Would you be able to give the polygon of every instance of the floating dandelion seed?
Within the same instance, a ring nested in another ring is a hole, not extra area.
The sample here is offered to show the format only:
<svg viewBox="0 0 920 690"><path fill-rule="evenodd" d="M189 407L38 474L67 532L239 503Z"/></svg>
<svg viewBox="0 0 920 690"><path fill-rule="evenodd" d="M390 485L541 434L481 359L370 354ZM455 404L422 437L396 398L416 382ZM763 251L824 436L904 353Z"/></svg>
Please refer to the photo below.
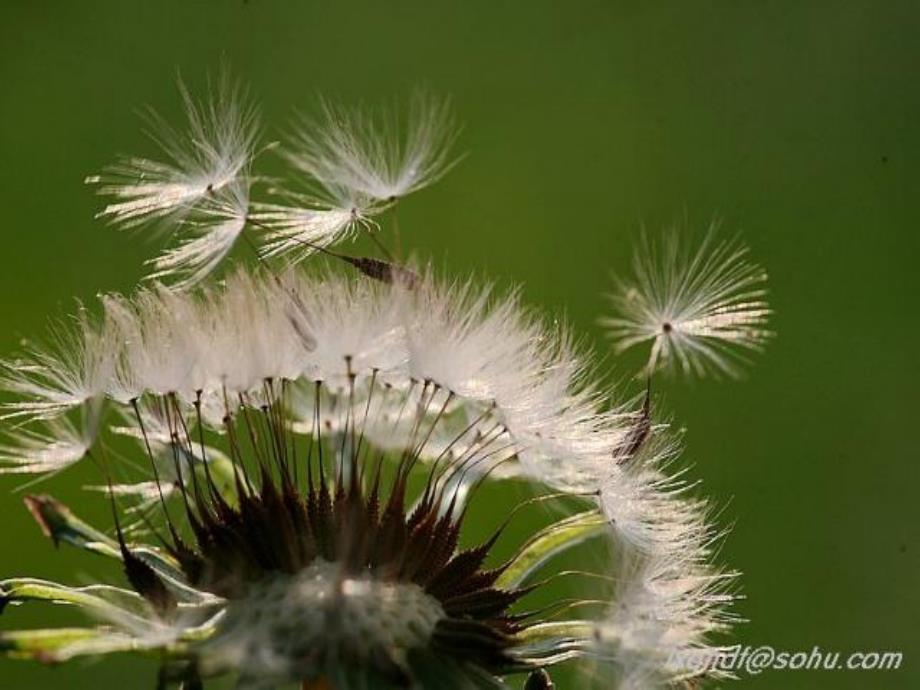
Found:
<svg viewBox="0 0 920 690"><path fill-rule="evenodd" d="M128 157L101 174L87 177L86 183L98 185L99 194L116 198L97 215L127 229L158 220L178 237L177 244L148 262L154 268L150 278L171 280L178 289L193 286L217 268L247 228L252 228L252 246L263 259L283 258L294 264L334 243L363 231L374 232L378 227L374 218L396 200L436 182L454 165L448 154L456 133L448 102L416 92L404 119L393 112L349 111L324 101L320 120L302 125L292 138L291 148L279 151L306 179L300 181L311 193L269 189L285 203L251 200L252 185L260 179L251 174L260 129L257 111L226 75L221 79L211 101L196 102L181 82L179 86L188 119L188 132L180 132L151 112L152 137L162 149L166 162Z"/></svg>
<svg viewBox="0 0 920 690"><path fill-rule="evenodd" d="M165 161L155 161L143 158L126 158L100 175L87 177L86 182L99 185L98 194L116 198L97 215L127 229L154 220L172 221L171 231L180 237L179 244L152 261L155 277L178 275L180 287L202 280L229 251L244 228L249 204L249 172L259 132L258 114L243 93L225 76L220 79L212 102L197 102L180 81L179 86L188 119L186 133L176 130L151 111L149 118L152 138L161 148Z"/></svg>
<svg viewBox="0 0 920 690"><path fill-rule="evenodd" d="M328 206L307 197L292 196L292 200L296 205L289 206L265 203L254 205L250 220L264 233L260 253L264 258L285 257L292 263L297 263L329 245L348 238L363 229L372 231L376 226L371 216L376 212L372 207L347 204L343 207Z"/></svg>
<svg viewBox="0 0 920 690"><path fill-rule="evenodd" d="M714 227L694 253L682 250L676 235L656 245L647 240L644 250L635 255L633 280L621 282L613 299L618 315L603 320L619 351L647 342L652 343L647 369L648 374L662 367L678 368L688 374L720 373L737 376L746 351L759 351L771 334L765 326L771 311L765 300L766 272L747 258L748 250L735 241L716 241Z"/></svg>
<svg viewBox="0 0 920 690"><path fill-rule="evenodd" d="M386 202L402 198L435 182L448 172L455 162L450 155L450 149L456 137L456 129L448 102L417 91L411 99L408 113L403 119L393 112L341 108L329 102L322 102L321 115L317 120L306 119L293 135L291 148L285 155L294 167L310 176L331 198L341 199L343 195Z"/></svg>
<svg viewBox="0 0 920 690"><path fill-rule="evenodd" d="M195 210L212 195L245 177L254 154L259 129L257 111L247 102L244 94L224 76L219 82L213 101L197 102L180 81L179 88L187 112L187 132L176 130L151 110L148 119L151 127L150 136L160 147L165 157L164 162L135 157L126 158L100 175L88 177L87 183L99 185L98 194L114 197L116 201L105 207L98 215L124 227L132 227L148 221L166 217L181 218Z"/></svg>
<svg viewBox="0 0 920 690"><path fill-rule="evenodd" d="M104 295L98 321L82 309L72 325L55 331L52 345L2 365L3 417L13 425L0 449L0 472L47 474L92 456L106 481L90 488L105 495L113 508L114 536L93 528L50 496L28 496L25 503L47 537L122 562L127 588L98 583L83 588L28 578L0 579L0 607L36 600L75 606L95 621L85 627L0 632L0 655L54 661L130 652L154 654L162 663L156 687L200 688L212 677L233 673L240 688L264 690L294 682L308 688L552 690L554 668L565 663L601 670L600 687L653 688L705 677L670 661L705 648L730 625L734 574L712 565L717 534L708 505L674 464L678 448L653 414L650 391L639 409L615 403L593 383L590 360L567 329L524 308L517 291L507 295L380 258L347 256L330 247L362 229L377 231L374 219L388 204L439 179L448 168L454 129L445 102L417 99L408 121L326 107L320 128L299 133L299 149L287 156L321 193L287 197L292 207L250 202L250 166L255 135L254 112L222 90L216 105L197 104L184 92L192 132L184 143L170 131L164 142L170 164L128 161L102 187L118 199L101 214L126 227L155 218L175 225L181 243L152 261L156 276L177 281L171 288L155 282L128 296ZM624 346L654 340L650 370L672 360L689 370L729 369L722 343L751 348L764 338L759 271L745 262L743 250L708 243L684 265L667 249L661 271L639 260L637 290L621 298L624 317L612 323ZM278 256L293 264L318 251L356 271L292 267L235 270L219 284L201 284L250 225L263 263ZM500 562L493 552L517 516L551 500L563 514L533 533ZM484 504L483 484L509 477L528 484L536 496L511 507ZM556 556L591 540L598 546L596 569L540 575ZM584 577L579 601L537 602L546 582L562 577ZM492 536L466 547L465 517L485 507L495 520ZM114 437L138 442L129 463L115 463Z"/></svg>
<svg viewBox="0 0 920 690"><path fill-rule="evenodd" d="M395 201L432 184L446 174L456 161L450 158L450 149L457 134L448 102L418 92L412 97L408 113L402 117L394 112L344 109L327 101L322 102L320 118L313 120L305 119L290 138L289 147L280 149L281 155L300 173L306 175L311 194L282 193L290 204L255 204L251 221L264 232L262 255L266 257L285 256L297 261L332 243L349 237L361 230L372 232L378 228L374 218Z"/></svg>

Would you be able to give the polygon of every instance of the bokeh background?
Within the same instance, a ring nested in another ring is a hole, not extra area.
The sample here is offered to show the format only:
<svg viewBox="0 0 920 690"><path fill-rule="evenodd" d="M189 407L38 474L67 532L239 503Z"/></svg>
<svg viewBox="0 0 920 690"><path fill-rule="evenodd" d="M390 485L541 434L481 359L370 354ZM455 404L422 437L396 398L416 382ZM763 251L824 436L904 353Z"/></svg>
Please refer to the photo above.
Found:
<svg viewBox="0 0 920 690"><path fill-rule="evenodd" d="M638 234L680 224L694 237L714 218L741 235L770 271L777 338L743 382L662 381L658 405L686 430L687 458L733 528L721 557L745 573L738 642L790 650L902 650L906 659L900 672L770 672L732 684L740 688L920 688L920 552L917 262L920 248L920 4L908 1L553 2L315 2L184 0L87 2L2 0L0 24L0 353L12 353L23 336L43 334L48 319L103 290L128 290L136 283L157 246L137 234L115 232L92 219L100 203L81 181L122 152L153 153L134 111L149 104L170 118L178 116L177 69L195 90L225 61L261 103L268 130L276 132L320 93L348 102L389 100L420 84L451 97L465 127L458 145L468 156L446 179L400 206L404 243L457 274L476 274L523 285L526 302L567 318L604 357L607 347L597 323L614 275L625 270ZM0 577L29 574L74 582L110 571L91 557L47 543L22 507L19 478L0 478ZM51 669L0 661L0 688L150 688L155 666L119 660ZM99 480L91 467L77 467L41 486L105 525L105 503L87 499L78 487ZM0 619L0 628L66 621L60 610L11 610ZM640 355L602 362L628 392Z"/></svg>

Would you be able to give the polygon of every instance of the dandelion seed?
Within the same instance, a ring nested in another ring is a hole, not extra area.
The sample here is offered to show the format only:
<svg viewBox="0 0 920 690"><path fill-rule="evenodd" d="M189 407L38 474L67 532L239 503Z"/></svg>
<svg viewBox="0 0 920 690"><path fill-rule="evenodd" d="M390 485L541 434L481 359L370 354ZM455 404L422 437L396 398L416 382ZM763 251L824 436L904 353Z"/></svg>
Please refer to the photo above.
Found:
<svg viewBox="0 0 920 690"><path fill-rule="evenodd" d="M178 276L178 286L186 287L199 281L214 269L230 250L245 226L249 202L250 170L259 130L257 113L237 87L223 75L211 102L196 102L180 81L179 86L186 110L188 131L181 134L152 112L149 117L152 129L151 136L165 155L165 163L136 157L126 159L108 169L104 175L87 177L87 183L99 185L98 193L117 199L97 215L125 228L131 228L153 220L163 220L170 233L179 237L179 244L150 262L154 269L153 278Z"/></svg>
<svg viewBox="0 0 920 690"><path fill-rule="evenodd" d="M341 199L344 194L368 197L383 203L404 197L438 181L456 162L450 158L450 149L456 137L456 130L448 103L417 92L411 99L408 115L403 119L391 112L379 111L348 110L324 101L318 121L305 120L292 136L291 151L283 153L291 164L317 182L327 195L334 199Z"/></svg>
<svg viewBox="0 0 920 690"><path fill-rule="evenodd" d="M765 328L771 311L765 299L766 272L747 258L748 250L734 241L716 241L713 228L695 253L685 253L673 237L656 246L649 243L635 258L633 282L623 281L613 299L619 315L601 320L621 351L651 341L651 351L647 366L648 374L660 368L678 368L684 373L702 376L708 373L721 373L736 377L740 371L739 364L745 361L745 352L759 351L772 334Z"/></svg>
<svg viewBox="0 0 920 690"><path fill-rule="evenodd" d="M184 222L182 234L189 234L188 238L181 240L180 244L148 262L154 270L149 279L178 278L175 283L176 288L186 288L198 283L212 272L233 247L246 225L249 209L249 197L248 180L236 180L208 196L199 208L197 218Z"/></svg>
<svg viewBox="0 0 920 690"><path fill-rule="evenodd" d="M0 474L8 473L25 474L45 474L57 472L70 466L84 458L92 447L94 440L94 430L86 426L79 428L65 418L56 418L44 424L43 430L31 429L22 429L10 433L8 442L0 444Z"/></svg>
<svg viewBox="0 0 920 690"><path fill-rule="evenodd" d="M292 263L297 263L325 247L352 236L362 229L371 229L375 225L368 210L359 206L331 207L300 197L301 206L287 206L276 204L254 204L251 220L263 233L261 255L266 258L285 257Z"/></svg>
<svg viewBox="0 0 920 690"><path fill-rule="evenodd" d="M711 636L725 631L737 620L726 612L736 596L731 592L738 574L711 569L704 560L710 557L709 545L690 543L685 545L686 553L676 552L648 557L633 553L627 556L623 579L607 618L597 629L597 643L607 657L616 660L617 687L625 690L665 687L692 680L701 682L706 675L719 677L718 669L690 668L680 660L693 658L711 649L707 641Z"/></svg>
<svg viewBox="0 0 920 690"><path fill-rule="evenodd" d="M724 537L713 528L708 502L693 495L694 485L685 480L686 471L666 472L679 455L679 444L662 429L651 431L651 439L628 464L618 464L601 488L600 502L620 545L620 585L605 619L597 626L597 642L604 655L615 660L619 688L669 687L688 678L698 679L711 669L694 669L681 665L681 660L706 651L711 635L726 631L735 620L730 611L737 574L711 565L715 545Z"/></svg>
<svg viewBox="0 0 920 690"><path fill-rule="evenodd" d="M62 324L53 329L48 347L30 346L22 357L0 363L0 386L20 397L0 404L0 419L17 419L21 421L50 420L82 406L88 406L105 394L107 385L115 369L118 344L110 324L95 325L82 306L72 324Z"/></svg>
<svg viewBox="0 0 920 690"><path fill-rule="evenodd" d="M168 216L184 217L210 196L245 176L252 158L259 127L256 111L226 76L220 80L213 102L196 102L181 81L179 87L186 111L188 130L183 133L173 128L153 112L149 113L150 135L165 156L165 161L161 162L140 158L127 158L107 170L105 174L87 178L87 183L100 185L98 193L119 200L105 207L99 216L125 227L132 227L144 222Z"/></svg>

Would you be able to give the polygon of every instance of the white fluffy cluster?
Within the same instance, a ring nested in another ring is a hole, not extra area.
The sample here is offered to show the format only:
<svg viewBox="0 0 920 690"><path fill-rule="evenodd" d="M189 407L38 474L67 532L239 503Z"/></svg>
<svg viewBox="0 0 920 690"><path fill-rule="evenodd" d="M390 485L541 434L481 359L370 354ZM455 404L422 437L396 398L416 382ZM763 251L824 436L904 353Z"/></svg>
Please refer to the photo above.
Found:
<svg viewBox="0 0 920 690"><path fill-rule="evenodd" d="M417 91L411 99L408 114L403 118L396 112L344 109L330 102L323 102L319 119L305 119L293 136L293 149L286 154L293 165L320 183L330 198L337 199L343 194L383 202L403 197L427 186L445 174L451 166L450 148L457 133L448 102Z"/></svg>
<svg viewBox="0 0 920 690"><path fill-rule="evenodd" d="M387 430L386 413L395 419L408 400L415 407L423 401L436 413L459 416L463 422L439 425L444 430L467 426L466 438L490 434L494 461L512 462L527 475L565 490L591 491L610 463L611 451L629 430L623 413L601 410L599 393L585 382L585 363L573 350L566 335L555 333L520 307L516 296L497 298L489 288L478 290L468 284L442 285L428 277L412 288L327 272L317 275L295 270L280 276L240 271L220 286L179 293L157 286L142 290L132 297L105 296L102 319L81 318L66 339L72 348L35 349L5 368L5 387L26 397L4 404L4 414L42 426L60 419L70 410L100 408L100 400L127 407L148 395L174 395L188 406L199 405L215 427L240 404L258 405L269 382L290 382L309 401L313 384L320 383L325 394L341 397L352 389L355 410L363 409L373 387L384 390L373 404L380 446L401 430L396 422ZM60 454L60 467L80 458L82 453ZM428 455L440 455L445 450L434 437ZM309 426L311 411L303 410L303 426ZM49 439L48 452L62 441ZM480 470L495 464L484 460ZM92 351L92 357L72 355Z"/></svg>
<svg viewBox="0 0 920 690"><path fill-rule="evenodd" d="M70 349L32 350L25 359L6 367L5 386L27 397L5 405L5 414L46 430L23 438L18 450L5 449L15 471L46 471L80 460L93 441L69 434L68 410L102 410L101 401L129 408L149 394L175 397L187 406L200 405L206 421L218 429L225 414L241 405L256 406L283 381L293 390L294 429L311 434L317 391L321 394L325 433L334 433L348 415L364 415L363 434L379 448L402 448L413 435L411 414L402 412L426 403L440 419L419 455L434 461L450 453L461 460L469 447L478 444L467 469L478 477L501 464L502 475L520 474L567 492L596 492L623 554L622 584L607 618L598 624L599 654L616 658L626 684L637 674L665 682L680 674L662 661L678 650L697 649L724 624L722 609L731 599L724 587L731 578L709 568L713 538L705 502L692 498L684 481L663 471L675 447L658 444L621 465L612 458L634 429L637 416L602 407L602 395L587 382L587 365L564 332L552 329L521 307L517 294L502 298L466 283L442 285L428 275L411 287L326 271L317 274L294 270L283 274L237 272L221 285L180 293L155 285L130 297L104 296L104 316L96 321L81 315L73 332L61 339ZM149 410L142 415L148 441L168 447L168 433ZM147 483L115 487L121 495L133 492L152 501L155 487Z"/></svg>
<svg viewBox="0 0 920 690"><path fill-rule="evenodd" d="M676 442L665 440L654 443L632 463L622 466L602 485L601 502L620 544L620 583L606 619L598 626L598 639L602 654L611 656L620 670L618 687L624 690L653 687L696 675L700 668L687 665L708 647L712 634L726 631L733 619L727 609L734 599L732 589L737 573L723 571L711 565L715 547L721 536L713 531L708 503L692 495L693 486L679 474L666 474L666 465L675 459L678 448Z"/></svg>

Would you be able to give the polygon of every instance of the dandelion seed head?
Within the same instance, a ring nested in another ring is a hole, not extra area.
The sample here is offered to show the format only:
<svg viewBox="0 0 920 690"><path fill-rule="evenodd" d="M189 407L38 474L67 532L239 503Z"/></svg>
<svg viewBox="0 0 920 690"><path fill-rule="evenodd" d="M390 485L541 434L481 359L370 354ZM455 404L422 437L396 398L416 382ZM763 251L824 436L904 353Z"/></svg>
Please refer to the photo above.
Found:
<svg viewBox="0 0 920 690"><path fill-rule="evenodd" d="M121 635L78 644L64 653L76 655L127 645L189 645L197 673L239 672L282 682L329 677L341 657L356 659L359 677L400 682L425 674L417 655L447 663L474 655L452 672L498 674L522 664L541 666L580 654L617 659L623 674L640 673L672 645L700 646L721 623L723 575L709 566L713 536L705 504L691 497L683 480L665 471L670 447L619 464L615 453L635 431L636 416L624 407L603 408L601 394L590 383L589 362L565 331L528 313L515 292L505 296L461 282L441 283L428 271L420 271L413 287L333 272L293 269L279 276L265 271L237 272L220 284L179 291L155 285L130 296L103 296L104 319L79 321L77 345L106 343L107 375L96 383L120 414L121 425L106 430L140 440L153 476L95 487L120 500L137 502L125 515L141 515L170 500L186 507L193 543L178 537L165 543L169 561L137 559L129 546L118 544L135 587L153 613L105 613ZM456 546L462 518L483 479L513 476L571 494L595 492L607 521L604 535L637 555L607 616L577 637L576 651L518 646L517 635L527 629L508 610L528 590L514 582L497 584L505 569L484 567L490 544L464 552ZM77 453L22 467L37 473L78 460ZM409 500L407 476L415 469L426 474L420 492ZM7 456L14 465L29 452L28 439L19 439ZM41 442L56 452L69 438L60 431ZM395 457L396 468L381 485L380 462ZM470 634L485 640L476 653L466 651ZM72 365L66 370L77 381L88 377Z"/></svg>
<svg viewBox="0 0 920 690"><path fill-rule="evenodd" d="M374 235L384 257L346 255L333 244L384 229L385 211L402 198L439 180L450 168L456 130L447 102L417 95L404 119L388 111L346 110L325 102L320 117L297 130L284 157L303 175L297 192L276 190L273 203L252 200L265 179L251 174L258 130L255 108L225 79L211 101L195 101L180 84L189 122L183 135L152 116L163 159L129 158L89 181L114 200L100 214L122 228L155 221L171 226L176 241L151 262L152 279L132 295L102 295L99 319L81 307L74 321L55 329L49 342L0 365L1 417L12 425L0 445L0 472L48 475L92 456L106 480L87 487L111 501L115 536L93 528L50 496L27 496L26 505L48 537L120 561L128 588L104 584L75 587L28 578L0 579L0 603L44 600L75 605L100 624L82 629L0 632L0 653L57 660L133 651L155 651L163 661L159 682L199 688L204 678L234 673L241 688L293 683L349 687L498 687L510 673L530 673L526 687L553 687L547 668L566 661L611 664L620 688L666 687L698 676L674 664L674 653L704 649L733 623L734 574L713 564L720 533L711 509L676 460L678 447L652 413L651 373L666 366L697 374L735 372L740 354L760 348L768 336L762 274L737 244L707 241L690 255L669 243L637 258L635 282L623 284L615 299L620 314L607 322L621 349L649 342L648 386L642 406L597 383L597 364L569 327L525 307L521 291L440 279L428 268L401 264ZM540 571L555 555L594 539L599 571L559 573L617 583L608 597L536 610L524 599L547 583ZM518 514L547 503L567 515L532 533L502 562L492 552ZM536 496L511 506L483 506L481 486L509 478L526 484ZM244 234L260 265L207 281ZM497 527L489 539L467 546L466 515L485 508ZM297 266L319 252L333 265Z"/></svg>

